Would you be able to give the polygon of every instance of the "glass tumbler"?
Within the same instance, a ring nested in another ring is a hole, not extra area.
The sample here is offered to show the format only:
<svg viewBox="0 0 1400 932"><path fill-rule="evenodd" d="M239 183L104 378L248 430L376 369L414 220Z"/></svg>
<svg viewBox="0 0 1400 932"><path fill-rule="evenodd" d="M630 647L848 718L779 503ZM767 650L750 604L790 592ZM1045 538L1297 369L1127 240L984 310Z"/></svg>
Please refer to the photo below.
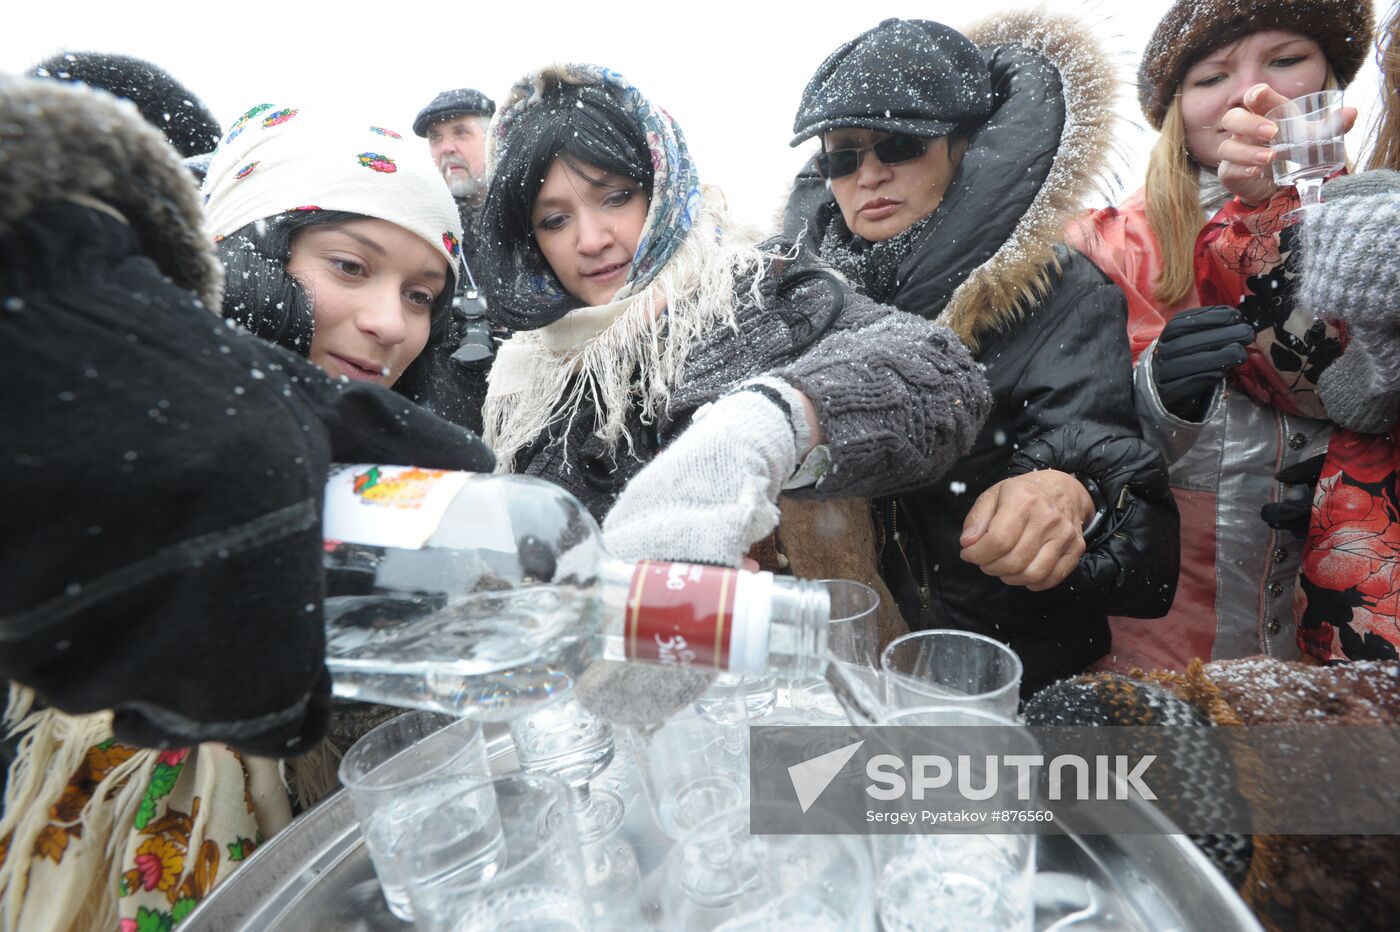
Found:
<svg viewBox="0 0 1400 932"><path fill-rule="evenodd" d="M366 733L344 755L339 766L339 779L349 793L390 912L404 920L413 920L402 863L393 855L397 845L423 812L450 812L454 790L490 774L481 724L437 713L418 711L397 716Z"/></svg>
<svg viewBox="0 0 1400 932"><path fill-rule="evenodd" d="M885 699L890 710L939 705L979 708L1013 719L1017 715L1023 666L1021 660L1010 647L994 639L971 632L947 629L929 629L908 634L892 641L881 654L881 669L885 679Z"/></svg>
<svg viewBox="0 0 1400 932"><path fill-rule="evenodd" d="M1346 166L1345 131L1342 109L1343 94L1341 90L1325 90L1288 101L1270 110L1265 116L1279 128L1270 143L1273 177L1278 185L1296 185L1302 207L1313 206L1321 202L1321 189L1325 178Z"/></svg>
<svg viewBox="0 0 1400 932"><path fill-rule="evenodd" d="M1035 835L1015 834L937 832L931 829L922 833L874 836L877 911L883 932L1031 932L1034 915ZM1034 753L1037 748L1029 733L1010 719L979 708L958 706L905 709L888 714L881 726L943 726L937 734L923 731L886 737L896 752L916 747L920 753L935 752L950 759L965 753L972 762L984 760L987 754ZM951 785L924 797L918 805L934 809L988 811L1034 807L1034 803L1019 799L1017 781L1000 780L992 797L970 801ZM985 771L971 774L972 786L987 786ZM956 737L965 730L967 740Z"/></svg>
<svg viewBox="0 0 1400 932"><path fill-rule="evenodd" d="M853 835L759 835L750 833L750 808L746 805L710 815L687 833L668 854L660 895L660 927L669 932L776 932L799 929L803 932L856 932L871 929L874 920L870 856L865 840Z"/></svg>
<svg viewBox="0 0 1400 932"><path fill-rule="evenodd" d="M475 782L460 791L466 798L491 799L495 819L458 822L453 843L430 848L409 840L395 852L405 867L417 928L423 932L585 932L594 928L583 863L567 787L554 776L518 773ZM424 812L418 825L428 830L439 815Z"/></svg>
<svg viewBox="0 0 1400 932"><path fill-rule="evenodd" d="M871 588L856 581L834 579L820 581L828 590L832 614L827 629L827 647L832 660L839 664L848 678L858 680L878 694L879 652L879 595ZM845 724L846 714L826 679L794 680L789 683L790 704L795 715L806 723L827 725Z"/></svg>
<svg viewBox="0 0 1400 932"><path fill-rule="evenodd" d="M649 733L627 732L642 781L643 791L659 828L672 839L678 839L706 817L747 802L749 786L749 754L748 721L744 693L717 683L698 703L683 710Z"/></svg>

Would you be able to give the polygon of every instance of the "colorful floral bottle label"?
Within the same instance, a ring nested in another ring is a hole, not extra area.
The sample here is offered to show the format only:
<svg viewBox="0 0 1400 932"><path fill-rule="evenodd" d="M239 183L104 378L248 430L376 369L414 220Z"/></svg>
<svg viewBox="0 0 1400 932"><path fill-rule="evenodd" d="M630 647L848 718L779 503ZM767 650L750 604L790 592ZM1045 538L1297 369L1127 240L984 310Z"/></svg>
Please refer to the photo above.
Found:
<svg viewBox="0 0 1400 932"><path fill-rule="evenodd" d="M665 665L751 672L749 668L755 665L749 643L753 640L748 600L742 592L751 575L734 569L704 565L643 561L633 570L626 610L626 657Z"/></svg>
<svg viewBox="0 0 1400 932"><path fill-rule="evenodd" d="M332 472L325 489L323 535L327 540L406 549L421 549L438 527L449 505L471 477L471 473L404 466L360 464L337 466Z"/></svg>

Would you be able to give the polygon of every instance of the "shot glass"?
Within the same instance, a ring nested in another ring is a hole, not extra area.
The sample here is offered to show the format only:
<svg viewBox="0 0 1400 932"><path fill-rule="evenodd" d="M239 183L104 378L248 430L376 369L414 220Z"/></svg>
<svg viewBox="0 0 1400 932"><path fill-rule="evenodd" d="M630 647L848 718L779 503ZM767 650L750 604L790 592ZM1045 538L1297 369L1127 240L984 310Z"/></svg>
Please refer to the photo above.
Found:
<svg viewBox="0 0 1400 932"><path fill-rule="evenodd" d="M882 930L906 932L1029 932L1033 928L1035 844L1034 834L937 833L931 828L920 834L880 835L873 838L876 907ZM882 718L882 726L941 726L969 732L965 742L944 730L938 742L926 734L902 743L898 737L885 737L894 753L917 747L919 753L937 753L951 760L964 753L974 768L989 755L1028 754L1038 750L1032 736L1012 720L989 711L965 706L906 708ZM1020 798L1017 781L1001 780L991 798L965 799L953 784L925 796L918 807L946 811L1023 809L1035 804ZM976 786L987 786L986 774L978 772L969 781ZM995 731L973 732L968 726L995 727Z"/></svg>
<svg viewBox="0 0 1400 932"><path fill-rule="evenodd" d="M858 836L837 834L775 835L750 834L750 807L741 806L711 815L688 832L669 853L660 891L660 927L669 932L771 932L799 929L809 932L859 932L873 927L872 869L868 847Z"/></svg>
<svg viewBox="0 0 1400 932"><path fill-rule="evenodd" d="M1011 719L1017 715L1023 666L1021 660L1009 646L983 635L959 630L931 629L907 634L891 642L881 655L881 669L885 679L885 699L890 710L929 706L961 706L984 709Z"/></svg>
<svg viewBox="0 0 1400 932"><path fill-rule="evenodd" d="M749 757L748 718L743 694L717 683L696 705L684 709L648 735L629 730L628 738L641 778L644 793L659 828L672 839L678 839L706 817L747 802L749 784Z"/></svg>
<svg viewBox="0 0 1400 932"><path fill-rule="evenodd" d="M1280 185L1296 185L1302 207L1320 204L1323 179L1346 166L1345 135L1342 108L1343 92L1339 90L1326 90L1287 101L1267 112L1266 117L1279 128L1271 143L1273 180Z"/></svg>
<svg viewBox="0 0 1400 932"><path fill-rule="evenodd" d="M848 580L833 579L820 581L829 590L831 617L827 627L827 649L833 660L841 665L847 676L860 680L870 689L876 689L879 669L879 635L878 612L880 601L878 593L864 584ZM824 725L843 724L847 715L825 679L795 679L789 683L789 699L793 713L804 722Z"/></svg>
<svg viewBox="0 0 1400 932"><path fill-rule="evenodd" d="M477 781L455 790L460 800L490 800L490 818L447 819L439 813L421 812L416 826L419 832L408 835L395 852L405 869L417 928L422 932L521 932L546 929L556 932L589 932L594 926L585 872L567 787L551 775L518 773ZM420 840L424 833L439 840L437 844L424 844Z"/></svg>
<svg viewBox="0 0 1400 932"><path fill-rule="evenodd" d="M412 920L414 916L407 892L404 866L394 852L401 841L424 812L438 812L459 788L490 775L483 735L479 723L421 710L401 715L381 724L360 738L342 758L338 774L351 798L373 864L390 911L403 920Z"/></svg>
<svg viewBox="0 0 1400 932"><path fill-rule="evenodd" d="M640 872L635 851L619 831L626 812L622 796L593 782L614 764L618 744L609 725L586 711L575 699L568 699L512 721L510 729L522 771L529 773L550 773L568 785L594 917L604 927L629 924L639 913Z"/></svg>

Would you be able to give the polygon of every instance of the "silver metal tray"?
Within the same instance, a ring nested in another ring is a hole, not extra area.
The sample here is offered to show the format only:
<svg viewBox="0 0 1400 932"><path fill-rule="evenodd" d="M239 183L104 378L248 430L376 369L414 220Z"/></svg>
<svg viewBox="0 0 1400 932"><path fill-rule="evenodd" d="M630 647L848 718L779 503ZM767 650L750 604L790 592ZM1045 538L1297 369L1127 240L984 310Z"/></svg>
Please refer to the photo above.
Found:
<svg viewBox="0 0 1400 932"><path fill-rule="evenodd" d="M1244 902L1185 835L1167 833L1172 828L1154 808L1143 806L1141 835L1064 834L1037 838L1036 925L1038 932L1087 932L1091 930L1263 932ZM181 925L182 932L370 932L413 928L387 912L348 797L342 790L321 802L260 848L228 881L220 885ZM633 843L644 876L661 862L669 843L659 837L646 806L632 797L622 832ZM504 726L486 726L493 770L504 773L516 768L513 748ZM616 768L632 766L620 744ZM1079 832L1092 832L1092 826L1081 825Z"/></svg>

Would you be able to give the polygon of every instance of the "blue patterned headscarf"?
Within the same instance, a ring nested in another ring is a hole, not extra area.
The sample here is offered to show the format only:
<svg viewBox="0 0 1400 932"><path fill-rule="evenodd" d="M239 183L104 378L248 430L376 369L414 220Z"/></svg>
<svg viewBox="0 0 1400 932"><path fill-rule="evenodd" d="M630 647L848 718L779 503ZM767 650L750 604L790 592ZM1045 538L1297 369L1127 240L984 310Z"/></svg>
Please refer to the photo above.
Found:
<svg viewBox="0 0 1400 932"><path fill-rule="evenodd" d="M700 182L681 129L664 110L655 106L616 71L589 64L560 64L531 73L515 83L493 122L488 151L488 171L493 174L498 156L519 117L563 84L608 86L619 92L626 112L635 119L644 132L651 155L654 177L649 208L628 277L614 300L618 302L641 291L654 280L685 239L698 216L701 197ZM552 303L568 299L553 278L520 270L514 287L519 296L537 298Z"/></svg>

